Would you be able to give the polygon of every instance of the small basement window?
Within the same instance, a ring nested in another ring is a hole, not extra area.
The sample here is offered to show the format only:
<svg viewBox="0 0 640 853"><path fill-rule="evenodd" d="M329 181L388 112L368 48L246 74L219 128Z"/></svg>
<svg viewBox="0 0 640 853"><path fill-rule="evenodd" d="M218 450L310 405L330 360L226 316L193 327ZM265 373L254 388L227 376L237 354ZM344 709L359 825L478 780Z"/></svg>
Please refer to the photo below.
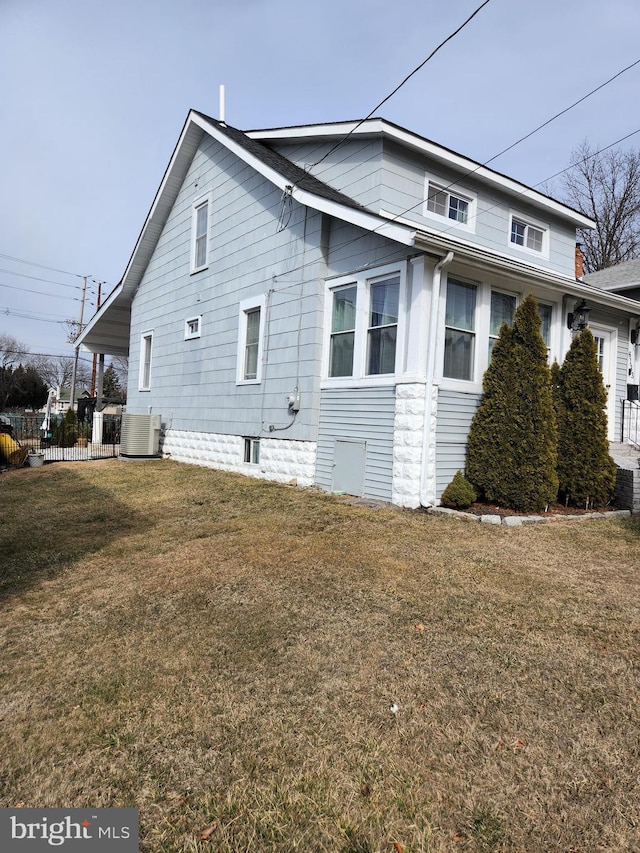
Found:
<svg viewBox="0 0 640 853"><path fill-rule="evenodd" d="M185 325L184 336L186 341L187 340L201 337L201 323L202 317L199 315L185 320Z"/></svg>
<svg viewBox="0 0 640 853"><path fill-rule="evenodd" d="M251 464L259 464L260 458L260 438L244 438L244 462Z"/></svg>

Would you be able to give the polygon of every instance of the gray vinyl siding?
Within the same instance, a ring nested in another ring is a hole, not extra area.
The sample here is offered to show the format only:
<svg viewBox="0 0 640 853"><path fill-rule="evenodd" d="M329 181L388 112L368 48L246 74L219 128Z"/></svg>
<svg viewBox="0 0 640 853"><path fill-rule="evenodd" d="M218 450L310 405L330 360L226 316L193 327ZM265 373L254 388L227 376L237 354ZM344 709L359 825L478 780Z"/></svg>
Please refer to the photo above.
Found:
<svg viewBox="0 0 640 853"><path fill-rule="evenodd" d="M301 440L315 439L319 404L319 380L317 368L321 355L324 266L322 215L293 203L287 228L279 230L281 191L208 136L200 145L152 255L132 305L130 371L128 410L134 413L154 412L162 415L163 424L172 429L245 435L269 435L270 424L280 429L291 422L285 399L298 383L303 404L295 423L282 437ZM236 385L240 302L266 297L263 382L252 385ZM192 203L210 190L212 194L209 231L209 268L192 275L190 268ZM137 391L141 333L154 331L150 392ZM202 314L202 337L184 341L184 320Z"/></svg>
<svg viewBox="0 0 640 853"><path fill-rule="evenodd" d="M351 139L341 144L335 151L330 151L336 144L336 140L325 141L320 144L314 143L304 143L296 145L272 145L274 149L302 168L307 168L328 154L328 157L311 170L314 176L334 187L375 213L379 211L381 204L381 181L382 141L378 139L371 140Z"/></svg>
<svg viewBox="0 0 640 853"><path fill-rule="evenodd" d="M395 387L379 388L326 389L321 392L321 410L319 426L316 477L317 484L322 488L330 490L332 486L334 449L336 439L360 439L366 441L366 459L364 493L368 497L389 501L392 495L393 435L395 411Z"/></svg>
<svg viewBox="0 0 640 853"><path fill-rule="evenodd" d="M381 200L382 209L395 215L402 215L428 228L444 231L453 238L457 236L466 241L544 268L565 274L574 275L575 228L556 217L549 217L548 213L539 211L519 197L511 197L482 182L472 174L460 173L408 150L392 142L386 142L384 148ZM474 229L471 231L457 227L454 223L423 215L423 204L425 192L425 176L427 172L446 187L452 185L477 197L477 215ZM511 243L509 225L511 212L540 221L549 228L550 237L549 258L519 249Z"/></svg>
<svg viewBox="0 0 640 853"><path fill-rule="evenodd" d="M439 389L437 409L436 446L436 491L438 499L458 470L464 470L466 463L466 444L471 422L480 401L480 395Z"/></svg>

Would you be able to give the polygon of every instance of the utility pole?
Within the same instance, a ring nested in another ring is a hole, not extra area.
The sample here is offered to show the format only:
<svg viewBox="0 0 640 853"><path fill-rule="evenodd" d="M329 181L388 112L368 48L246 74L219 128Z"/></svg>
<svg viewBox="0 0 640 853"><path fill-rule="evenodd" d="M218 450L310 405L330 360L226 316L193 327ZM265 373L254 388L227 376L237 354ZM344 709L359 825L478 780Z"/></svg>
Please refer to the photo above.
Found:
<svg viewBox="0 0 640 853"><path fill-rule="evenodd" d="M96 396L96 376L97 356L94 352L92 362L91 391L91 397ZM98 282L97 300L96 307L96 311L99 310L101 302L101 290L102 282ZM96 400L97 407L101 401Z"/></svg>
<svg viewBox="0 0 640 853"><path fill-rule="evenodd" d="M79 355L79 347L75 346L75 355L73 367L70 394L70 408L74 409L74 403L76 380ZM86 293L88 276L83 276L83 285L80 309L78 325L78 334L75 339L82 333L83 325L83 318Z"/></svg>

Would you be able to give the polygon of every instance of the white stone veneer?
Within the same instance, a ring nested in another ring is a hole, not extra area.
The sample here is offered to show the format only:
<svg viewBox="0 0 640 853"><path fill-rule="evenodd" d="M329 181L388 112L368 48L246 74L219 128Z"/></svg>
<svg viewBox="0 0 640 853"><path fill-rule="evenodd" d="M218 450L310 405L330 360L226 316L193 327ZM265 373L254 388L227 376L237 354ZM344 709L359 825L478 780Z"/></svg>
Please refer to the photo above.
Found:
<svg viewBox="0 0 640 853"><path fill-rule="evenodd" d="M411 384L400 384L396 386L396 398L394 427L392 493L392 502L397 505L409 508L416 508L420 506L420 493L422 470L423 435L425 412L425 383L413 383Z"/></svg>
<svg viewBox="0 0 640 853"><path fill-rule="evenodd" d="M298 486L310 486L314 484L317 449L316 442L264 438L260 437L260 464L244 463L244 440L243 436L205 433L167 429L162 445L162 455L177 461L225 470L283 483L295 479Z"/></svg>

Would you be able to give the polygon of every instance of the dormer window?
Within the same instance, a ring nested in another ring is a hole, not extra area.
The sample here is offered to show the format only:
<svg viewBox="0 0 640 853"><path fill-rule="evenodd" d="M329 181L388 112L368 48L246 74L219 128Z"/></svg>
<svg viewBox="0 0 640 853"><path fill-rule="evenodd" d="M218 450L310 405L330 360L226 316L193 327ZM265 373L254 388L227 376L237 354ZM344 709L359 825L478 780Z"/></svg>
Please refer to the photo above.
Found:
<svg viewBox="0 0 640 853"><path fill-rule="evenodd" d="M438 219L472 231L475 212L475 198L470 194L462 193L456 186L448 186L445 181L440 182L427 176L425 190L426 199L424 203L423 213L425 217Z"/></svg>
<svg viewBox="0 0 640 853"><path fill-rule="evenodd" d="M427 202L427 209L431 212L444 217L466 224L468 220L469 203L466 199L449 192L445 189L429 182L429 186Z"/></svg>
<svg viewBox="0 0 640 853"><path fill-rule="evenodd" d="M541 224L512 213L510 223L510 243L527 251L547 257L548 253L548 229Z"/></svg>

